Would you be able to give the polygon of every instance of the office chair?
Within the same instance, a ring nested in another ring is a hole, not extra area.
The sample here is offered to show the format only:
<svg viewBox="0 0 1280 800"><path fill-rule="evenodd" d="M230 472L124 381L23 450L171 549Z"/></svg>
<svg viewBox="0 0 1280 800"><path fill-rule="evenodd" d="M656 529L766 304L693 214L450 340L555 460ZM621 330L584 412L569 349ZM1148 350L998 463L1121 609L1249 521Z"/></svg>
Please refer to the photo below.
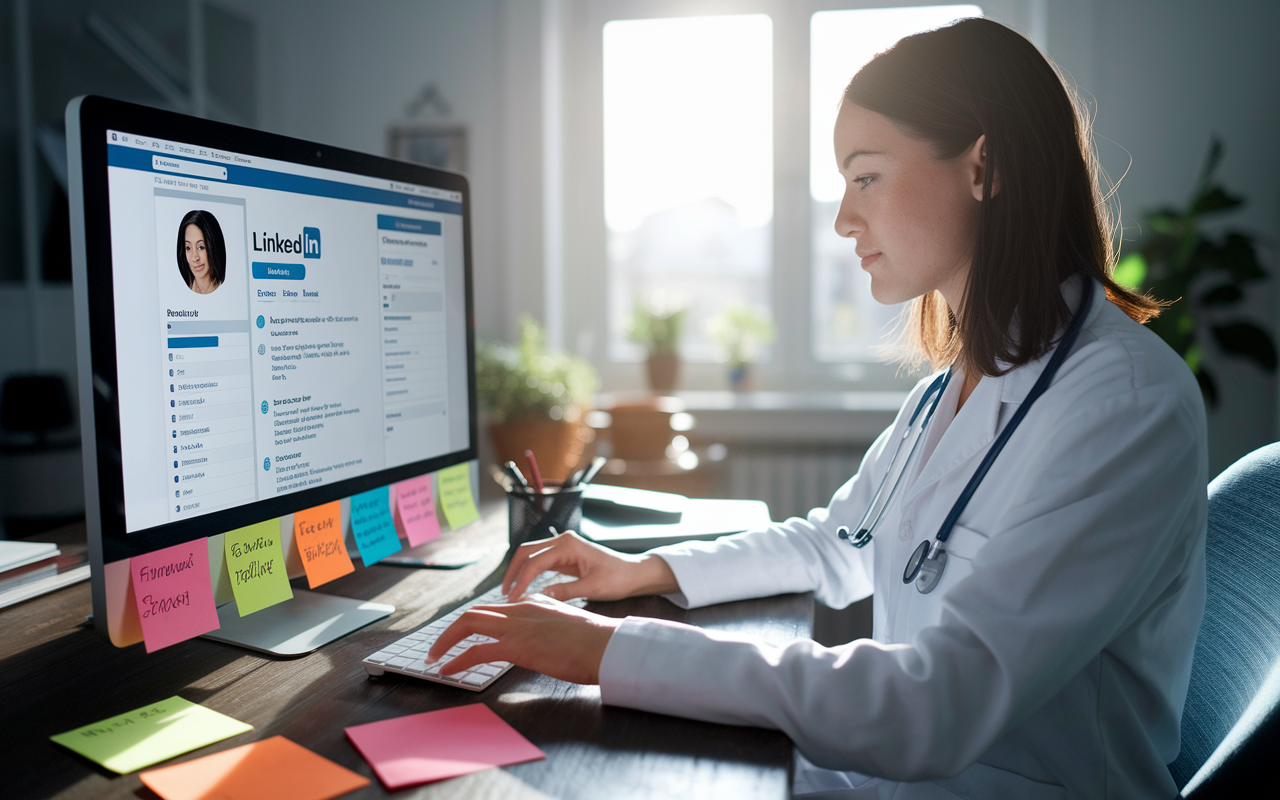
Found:
<svg viewBox="0 0 1280 800"><path fill-rule="evenodd" d="M1280 734L1280 443L1258 449L1238 461L1209 484L1207 541L1206 545L1207 601L1194 655L1189 690L1182 718L1180 754L1169 767L1183 798L1240 797L1257 790L1257 779L1273 773Z"/></svg>

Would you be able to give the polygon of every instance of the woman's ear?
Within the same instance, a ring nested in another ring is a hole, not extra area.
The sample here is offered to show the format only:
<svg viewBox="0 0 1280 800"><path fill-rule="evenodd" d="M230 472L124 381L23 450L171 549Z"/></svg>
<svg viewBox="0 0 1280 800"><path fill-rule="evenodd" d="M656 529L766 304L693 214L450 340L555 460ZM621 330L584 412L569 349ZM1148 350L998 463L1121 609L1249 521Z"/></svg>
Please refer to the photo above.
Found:
<svg viewBox="0 0 1280 800"><path fill-rule="evenodd" d="M969 179L971 194L977 201L982 201L984 194L984 185L988 168L988 164L985 133L977 139L964 156L966 163L966 171ZM998 175L992 175L992 193L993 198L999 191Z"/></svg>

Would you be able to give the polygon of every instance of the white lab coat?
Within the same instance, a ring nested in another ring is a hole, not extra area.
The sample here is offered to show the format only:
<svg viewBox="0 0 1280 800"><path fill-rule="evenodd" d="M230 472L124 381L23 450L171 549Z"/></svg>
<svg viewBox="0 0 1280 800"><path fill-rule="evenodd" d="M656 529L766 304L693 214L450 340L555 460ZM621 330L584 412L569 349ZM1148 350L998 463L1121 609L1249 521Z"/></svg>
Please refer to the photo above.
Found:
<svg viewBox="0 0 1280 800"><path fill-rule="evenodd" d="M658 549L675 574L682 592L670 598L687 607L811 589L827 605L838 608L875 592L874 638L827 649L807 639L778 646L665 621L630 618L616 629L599 670L604 703L706 720L780 729L798 745L796 794L826 788L821 797L964 798L1170 798L1177 793L1166 766L1179 752L1179 725L1204 598L1207 461L1205 411L1195 380L1177 354L1107 300L1101 286L1091 282L1093 305L1073 351L996 460L947 541L949 560L940 585L926 596L900 580L909 555L920 542L932 538L996 436L1023 401L1050 355L996 378L983 378L957 416L960 373L950 382L924 440L922 457L904 482L869 546L858 551L836 537L838 525L857 526L888 466L892 448L930 379L918 383L893 426L875 441L856 475L824 507L761 531ZM1064 282L1064 299L1077 308L1080 279Z"/></svg>

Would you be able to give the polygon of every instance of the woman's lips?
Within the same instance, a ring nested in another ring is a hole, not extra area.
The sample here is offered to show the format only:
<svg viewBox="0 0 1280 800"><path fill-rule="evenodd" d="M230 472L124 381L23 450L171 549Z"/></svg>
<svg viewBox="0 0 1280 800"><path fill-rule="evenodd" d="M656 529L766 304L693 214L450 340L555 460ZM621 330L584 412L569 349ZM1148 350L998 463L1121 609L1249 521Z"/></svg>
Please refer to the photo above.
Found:
<svg viewBox="0 0 1280 800"><path fill-rule="evenodd" d="M882 253L874 253L862 258L861 263L861 268L866 269L880 257Z"/></svg>

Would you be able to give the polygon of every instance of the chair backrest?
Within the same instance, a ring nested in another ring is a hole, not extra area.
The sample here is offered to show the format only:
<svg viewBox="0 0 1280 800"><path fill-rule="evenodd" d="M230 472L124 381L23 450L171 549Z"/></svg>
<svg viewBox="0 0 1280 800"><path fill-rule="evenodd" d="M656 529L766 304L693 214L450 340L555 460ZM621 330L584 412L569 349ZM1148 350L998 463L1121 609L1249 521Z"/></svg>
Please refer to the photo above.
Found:
<svg viewBox="0 0 1280 800"><path fill-rule="evenodd" d="M1207 587L1206 607L1195 649L1190 684L1181 724L1181 751L1169 770L1185 797L1219 793L1265 765L1268 771L1274 767L1275 755L1269 751L1280 728L1280 583L1280 444L1271 444L1243 457L1209 485L1206 555Z"/></svg>

